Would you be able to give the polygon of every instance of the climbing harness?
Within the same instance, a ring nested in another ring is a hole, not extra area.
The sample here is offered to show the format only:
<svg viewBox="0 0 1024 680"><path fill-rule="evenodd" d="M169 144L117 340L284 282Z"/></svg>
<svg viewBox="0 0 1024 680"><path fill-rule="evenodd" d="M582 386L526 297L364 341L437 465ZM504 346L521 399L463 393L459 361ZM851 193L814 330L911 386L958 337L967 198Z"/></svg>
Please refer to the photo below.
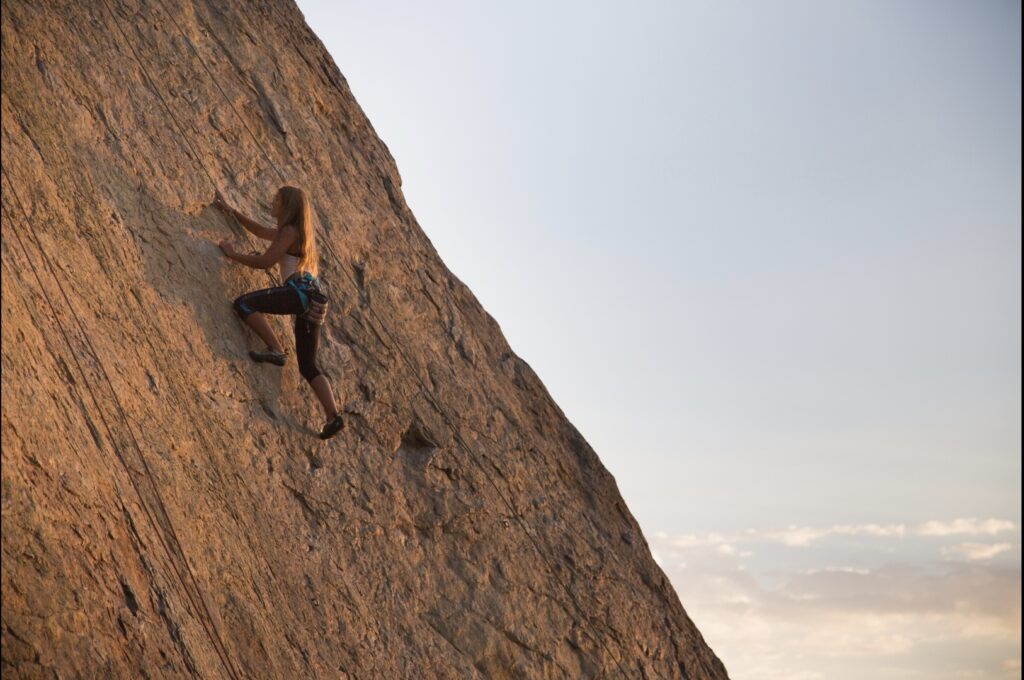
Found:
<svg viewBox="0 0 1024 680"><path fill-rule="evenodd" d="M286 284L293 288L299 294L304 310L298 317L315 325L323 325L328 310L329 300L324 290L324 285L319 279L308 272L297 272L286 280Z"/></svg>

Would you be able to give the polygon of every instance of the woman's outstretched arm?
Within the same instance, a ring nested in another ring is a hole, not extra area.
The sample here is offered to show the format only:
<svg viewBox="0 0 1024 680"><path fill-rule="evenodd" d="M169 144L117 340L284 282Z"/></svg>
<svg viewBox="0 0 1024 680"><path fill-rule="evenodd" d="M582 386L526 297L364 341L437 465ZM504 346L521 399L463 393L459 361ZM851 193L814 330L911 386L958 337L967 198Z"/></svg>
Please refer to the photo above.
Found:
<svg viewBox="0 0 1024 680"><path fill-rule="evenodd" d="M258 237L265 240L275 240L279 230L267 227L247 217L237 210L229 206L219 198L216 198L212 205L229 215L233 215L246 230Z"/></svg>
<svg viewBox="0 0 1024 680"><path fill-rule="evenodd" d="M264 253L259 255L240 253L235 252L227 241L221 241L220 246L226 256L247 266L257 269L269 269L281 259L298 236L296 229L288 224L286 227L276 230L273 242Z"/></svg>

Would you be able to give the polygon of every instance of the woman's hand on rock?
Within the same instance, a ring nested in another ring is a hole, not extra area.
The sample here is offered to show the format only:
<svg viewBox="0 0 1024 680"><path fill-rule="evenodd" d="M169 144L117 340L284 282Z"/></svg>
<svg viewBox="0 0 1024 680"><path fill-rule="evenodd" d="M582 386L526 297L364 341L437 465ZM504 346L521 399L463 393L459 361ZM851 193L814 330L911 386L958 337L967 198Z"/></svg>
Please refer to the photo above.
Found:
<svg viewBox="0 0 1024 680"><path fill-rule="evenodd" d="M232 246L228 240L221 240L218 245L221 250L225 256L229 256L234 253Z"/></svg>

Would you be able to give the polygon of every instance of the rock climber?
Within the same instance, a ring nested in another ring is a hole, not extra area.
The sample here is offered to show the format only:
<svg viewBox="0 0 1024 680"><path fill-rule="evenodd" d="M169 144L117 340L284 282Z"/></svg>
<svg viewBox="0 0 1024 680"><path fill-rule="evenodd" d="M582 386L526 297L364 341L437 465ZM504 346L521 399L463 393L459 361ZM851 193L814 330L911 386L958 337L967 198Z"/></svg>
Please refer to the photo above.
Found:
<svg viewBox="0 0 1024 680"><path fill-rule="evenodd" d="M274 196L270 212L277 222L277 228L269 228L231 208L218 193L212 205L227 214L233 215L247 231L271 243L265 252L257 255L236 252L227 240L220 241L219 246L225 256L251 268L268 270L278 263L282 285L246 293L234 300L233 307L236 313L268 346L264 352L249 351L253 361L285 366L287 353L275 335L264 314L294 314L295 345L300 374L310 385L323 408L327 421L319 435L321 439L329 439L343 428L342 416L336 405L330 384L317 367L316 356L328 300L318 277L318 254L309 198L301 188L283 185Z"/></svg>

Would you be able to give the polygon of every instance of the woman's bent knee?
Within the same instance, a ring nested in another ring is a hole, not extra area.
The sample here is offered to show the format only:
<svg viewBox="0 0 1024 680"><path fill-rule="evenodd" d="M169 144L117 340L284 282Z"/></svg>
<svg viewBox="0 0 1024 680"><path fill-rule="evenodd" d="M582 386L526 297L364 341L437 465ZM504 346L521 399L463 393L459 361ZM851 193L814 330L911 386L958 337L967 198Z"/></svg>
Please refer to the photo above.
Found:
<svg viewBox="0 0 1024 680"><path fill-rule="evenodd" d="M244 300L247 295L243 295L235 299L232 306L236 314L242 319L244 319L255 311L257 311L245 304Z"/></svg>

